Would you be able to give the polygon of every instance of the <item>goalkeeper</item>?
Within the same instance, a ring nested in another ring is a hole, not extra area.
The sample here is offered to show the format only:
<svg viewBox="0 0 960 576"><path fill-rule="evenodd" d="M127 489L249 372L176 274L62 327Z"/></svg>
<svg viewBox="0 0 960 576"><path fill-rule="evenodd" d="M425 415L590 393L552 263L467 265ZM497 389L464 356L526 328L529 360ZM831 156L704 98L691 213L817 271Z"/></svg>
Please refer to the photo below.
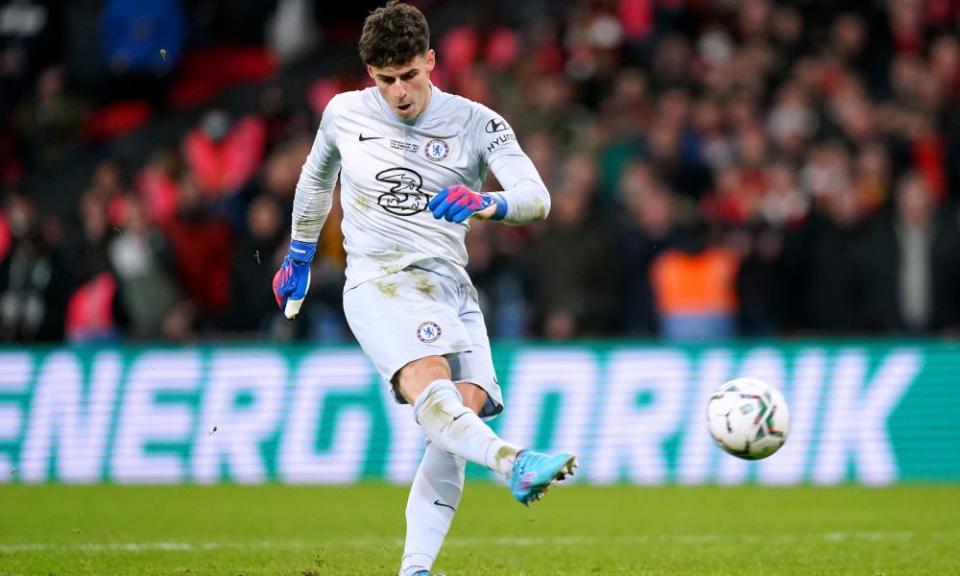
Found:
<svg viewBox="0 0 960 576"><path fill-rule="evenodd" d="M513 496L524 505L539 499L551 484L574 472L576 458L568 453L549 455L519 448L498 437L483 420L501 413L503 404L477 294L465 270L467 259L464 240L472 219L488 219L516 225L545 219L551 199L531 160L523 153L509 124L485 106L440 90L429 81L435 62L426 19L416 7L392 1L367 16L359 44L360 56L376 86L335 96L328 104L312 149L302 169L296 190L289 253L275 277L273 287L278 303L288 318L295 318L307 294L317 239L330 209L336 178L340 178L347 269L343 303L348 324L368 357L392 388L396 401L413 405L413 415L429 441L411 488L406 511L407 532L400 576L428 575L462 497L465 461L476 462L508 478ZM499 192L477 193L489 168L505 188Z"/></svg>

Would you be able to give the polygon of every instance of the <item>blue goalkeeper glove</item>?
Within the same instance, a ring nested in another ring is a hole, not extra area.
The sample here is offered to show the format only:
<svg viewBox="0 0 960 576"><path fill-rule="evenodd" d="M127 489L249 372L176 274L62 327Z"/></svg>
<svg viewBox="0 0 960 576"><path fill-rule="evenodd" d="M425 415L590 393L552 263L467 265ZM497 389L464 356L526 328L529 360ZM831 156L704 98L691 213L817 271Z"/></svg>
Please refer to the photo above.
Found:
<svg viewBox="0 0 960 576"><path fill-rule="evenodd" d="M289 250L280 267L273 279L273 291L278 305L288 319L293 319L298 315L310 283L310 264L315 255L317 247L316 243L309 243L291 239Z"/></svg>
<svg viewBox="0 0 960 576"><path fill-rule="evenodd" d="M507 207L506 202L496 196L474 192L466 186L456 185L442 190L432 198L428 204L428 208L436 219L444 218L451 222L460 223L475 215L479 218L484 219L491 218L500 220L506 215Z"/></svg>

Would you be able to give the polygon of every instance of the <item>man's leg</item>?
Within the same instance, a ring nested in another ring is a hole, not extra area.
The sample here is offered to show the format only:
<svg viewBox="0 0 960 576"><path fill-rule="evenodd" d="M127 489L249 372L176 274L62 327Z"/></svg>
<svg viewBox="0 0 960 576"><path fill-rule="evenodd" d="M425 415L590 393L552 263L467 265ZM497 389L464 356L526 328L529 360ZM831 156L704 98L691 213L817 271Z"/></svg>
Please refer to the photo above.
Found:
<svg viewBox="0 0 960 576"><path fill-rule="evenodd" d="M510 489L515 499L526 505L541 498L549 486L573 474L576 467L576 457L567 451L551 455L521 449L502 440L475 413L464 405L462 395L450 379L450 367L443 356L430 356L409 363L402 368L396 382L405 400L413 405L417 421L430 441L439 448L473 462L478 463L509 478Z"/></svg>
<svg viewBox="0 0 960 576"><path fill-rule="evenodd" d="M407 530L403 557L399 575L408 576L420 570L430 570L448 532L461 498L464 482L465 460L441 449L432 443L428 444L412 485L406 509ZM479 413L486 401L486 393L478 386L466 383L458 383L457 387L467 408Z"/></svg>
<svg viewBox="0 0 960 576"><path fill-rule="evenodd" d="M401 369L396 379L396 384L405 400L413 405L415 417L428 439L439 448L472 462L477 463L508 477L520 448L503 441L481 420L476 412L465 406L463 396L451 379L451 372L447 360L441 356L430 356L409 363Z"/></svg>
<svg viewBox="0 0 960 576"><path fill-rule="evenodd" d="M428 443L412 485L406 508L406 538L399 576L409 576L420 570L430 570L450 527L462 494L464 480L465 460L440 449L433 443Z"/></svg>

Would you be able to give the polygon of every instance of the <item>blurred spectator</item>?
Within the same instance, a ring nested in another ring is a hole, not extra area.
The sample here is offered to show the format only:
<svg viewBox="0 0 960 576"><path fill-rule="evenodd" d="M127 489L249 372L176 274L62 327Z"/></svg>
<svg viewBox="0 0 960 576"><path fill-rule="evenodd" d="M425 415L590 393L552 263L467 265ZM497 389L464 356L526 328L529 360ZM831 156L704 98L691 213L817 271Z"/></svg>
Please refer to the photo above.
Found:
<svg viewBox="0 0 960 576"><path fill-rule="evenodd" d="M864 251L866 284L872 287L867 294L867 314L872 328L884 331L928 334L949 330L955 333L960 329L960 241L955 221L951 214L938 211L937 201L923 178L916 173L909 173L900 180L897 191L895 215L879 220L865 244Z"/></svg>
<svg viewBox="0 0 960 576"><path fill-rule="evenodd" d="M300 132L310 132L312 137L313 128L311 118L305 113L297 113L289 102L288 97L282 86L274 85L264 90L257 101L257 116L263 124L264 149L267 153L277 147L285 144Z"/></svg>
<svg viewBox="0 0 960 576"><path fill-rule="evenodd" d="M766 188L759 203L759 216L762 221L776 228L792 227L802 222L809 210L809 200L797 184L795 171L786 163L778 162L767 166L765 173ZM861 195L868 196L868 191L861 190ZM877 182L878 188L882 184Z"/></svg>
<svg viewBox="0 0 960 576"><path fill-rule="evenodd" d="M620 268L619 272L622 328L625 334L635 336L651 336L659 333L659 324L650 276L651 265L658 254L674 245L677 240L675 199L656 177L647 163L635 162L626 167L621 178L620 191L625 211L619 225L616 250Z"/></svg>
<svg viewBox="0 0 960 576"><path fill-rule="evenodd" d="M960 103L960 41L953 35L943 35L935 39L930 48L930 65L932 74L944 92L944 105Z"/></svg>
<svg viewBox="0 0 960 576"><path fill-rule="evenodd" d="M38 78L34 97L23 102L15 111L14 124L27 153L28 165L37 170L53 170L68 158L66 157L78 148L80 131L86 107L76 98L65 91L64 70L57 65L43 71Z"/></svg>
<svg viewBox="0 0 960 576"><path fill-rule="evenodd" d="M819 127L819 120L814 110L809 94L797 82L787 82L777 91L776 100L767 119L767 132L778 152L791 159L797 161L801 159L802 153Z"/></svg>
<svg viewBox="0 0 960 576"><path fill-rule="evenodd" d="M108 223L116 230L126 222L126 212L130 200L127 188L126 180L119 162L110 159L99 162L94 171L89 188L87 193L106 206Z"/></svg>
<svg viewBox="0 0 960 576"><path fill-rule="evenodd" d="M539 333L548 338L560 340L602 334L611 328L616 310L615 290L611 245L606 233L594 218L594 203L596 199L597 167L590 157L580 154L568 158L564 165L562 183L555 189L551 214L542 231L532 243L526 255L528 259L528 271L532 277L532 298L535 320Z"/></svg>
<svg viewBox="0 0 960 576"><path fill-rule="evenodd" d="M120 315L118 307L118 296L116 279L110 271L103 271L79 285L70 298L67 306L65 331L67 341L76 344L91 344L113 342L117 340L120 334Z"/></svg>
<svg viewBox="0 0 960 576"><path fill-rule="evenodd" d="M140 203L147 217L152 224L165 228L171 221L175 215L178 195L178 182L182 174L183 168L182 160L175 150L161 148L153 152L148 163L137 176L135 185Z"/></svg>
<svg viewBox="0 0 960 576"><path fill-rule="evenodd" d="M786 310L793 304L784 298L785 289L781 272L783 251L783 237L779 230L766 224L761 224L753 229L734 232L734 237L741 246L741 257L736 276L736 290L738 301L738 333L743 336L754 337L768 337L779 333L784 330L788 316Z"/></svg>
<svg viewBox="0 0 960 576"><path fill-rule="evenodd" d="M314 24L313 15L313 3L307 0L278 0L276 12L267 25L269 40L272 51L280 56L285 60L294 60L304 55L317 44L319 33Z"/></svg>
<svg viewBox="0 0 960 576"><path fill-rule="evenodd" d="M888 204L890 199L893 174L886 148L878 142L870 142L860 148L856 160L855 187L868 212L875 213Z"/></svg>
<svg viewBox="0 0 960 576"><path fill-rule="evenodd" d="M584 134L579 130L589 117L589 113L575 103L573 86L569 79L559 74L553 74L524 79L526 83L522 88L522 95L524 103L524 113L515 129L522 130L544 131L554 139L563 150L579 145Z"/></svg>
<svg viewBox="0 0 960 576"><path fill-rule="evenodd" d="M736 278L739 261L738 255L732 250L719 244L714 231L708 231L704 225L686 235L672 248L661 253L652 262L650 271L661 335L668 340L696 340L729 338L735 335L737 306Z"/></svg>
<svg viewBox="0 0 960 576"><path fill-rule="evenodd" d="M567 75L579 84L579 100L592 109L596 109L603 98L608 84L616 74L620 63L621 47L625 39L623 26L615 11L613 3L594 2L572 4L568 16L568 28L565 38L566 49L568 54L565 70Z"/></svg>
<svg viewBox="0 0 960 576"><path fill-rule="evenodd" d="M272 320L278 319L275 300L271 288L273 274L286 253L288 230L285 225L286 219L277 200L267 195L260 195L253 200L248 208L245 226L238 240L232 266L229 312L225 322L226 328L248 333L267 334Z"/></svg>
<svg viewBox="0 0 960 576"><path fill-rule="evenodd" d="M19 193L13 193L4 202L4 212L9 231L11 244L5 257L0 257L0 340L22 342L56 342L62 340L64 333L63 321L70 282L68 273L49 238L42 233L36 210L29 198Z"/></svg>
<svg viewBox="0 0 960 576"><path fill-rule="evenodd" d="M222 110L213 110L204 115L200 125L185 137L184 152L189 168L193 172L196 183L207 197L214 198L233 194L253 177L260 166L264 151L265 131L262 121L254 116L244 117L233 123L228 113Z"/></svg>
<svg viewBox="0 0 960 576"><path fill-rule="evenodd" d="M231 287L230 280L234 246L232 229L227 221L213 212L208 202L191 174L186 174L180 182L177 213L168 226L167 231L175 258L178 280L184 294L190 302L200 327L207 328L215 324L228 305ZM177 313L187 314L188 307L177 307Z"/></svg>
<svg viewBox="0 0 960 576"><path fill-rule="evenodd" d="M861 249L866 227L864 205L855 189L843 185L819 200L822 210L816 211L808 221L787 240L784 290L789 290L787 297L793 304L797 317L792 320L799 328L812 330L821 334L852 334L863 330L866 324L864 305L869 288L864 284L863 265Z"/></svg>
<svg viewBox="0 0 960 576"><path fill-rule="evenodd" d="M74 275L79 281L84 282L102 273L110 270L108 248L116 231L110 224L107 201L93 188L89 188L80 200L79 221L75 224L79 227L73 232L73 237L69 245L70 259Z"/></svg>
<svg viewBox="0 0 960 576"><path fill-rule="evenodd" d="M649 122L650 110L647 78L636 68L624 68L613 81L612 91L601 104L600 117L606 132L606 142L599 159L601 172L601 189L604 194L608 195L616 191L621 171L628 162L642 151L642 136ZM603 203L610 204L613 199L606 196Z"/></svg>
<svg viewBox="0 0 960 576"><path fill-rule="evenodd" d="M301 168L313 142L305 138L297 138L278 147L268 156L263 165L261 186L264 192L276 200L285 204L292 203L293 197Z"/></svg>
<svg viewBox="0 0 960 576"><path fill-rule="evenodd" d="M121 304L109 253L110 246L119 229L110 222L110 202L121 187L115 164L106 161L97 168L90 186L81 199L78 228L75 232L69 247L73 278L77 282L72 288L65 319L66 336L69 341L77 343L107 342L116 340L126 325L126 316ZM126 204L117 218L126 217Z"/></svg>
<svg viewBox="0 0 960 576"><path fill-rule="evenodd" d="M63 56L62 42L62 9L60 0L0 0L0 118L7 118L20 100L29 93L40 71L58 63Z"/></svg>
<svg viewBox="0 0 960 576"><path fill-rule="evenodd" d="M546 132L531 132L525 136L522 143L524 150L536 167L539 173L545 182L551 182L556 168L558 149L557 151L556 143Z"/></svg>
<svg viewBox="0 0 960 576"><path fill-rule="evenodd" d="M496 228L491 223L479 221L471 224L471 230L467 237L468 271L478 292L478 300L486 322L488 334L495 338L518 339L528 335L529 310L523 294L523 278L517 261L508 253L501 251Z"/></svg>
<svg viewBox="0 0 960 576"><path fill-rule="evenodd" d="M656 88L661 89L690 85L692 78L692 52L689 40L678 34L667 34L658 43L653 57L652 66L653 78Z"/></svg>
<svg viewBox="0 0 960 576"><path fill-rule="evenodd" d="M670 90L661 96L657 103L656 119L647 132L645 143L645 155L648 160L656 165L668 186L672 189L691 198L699 198L710 185L710 176L696 138L691 138L687 131L687 127L690 117L690 104L688 94L682 90Z"/></svg>
<svg viewBox="0 0 960 576"><path fill-rule="evenodd" d="M109 255L112 269L115 270L119 293L129 323L127 336L139 340L160 340L163 336L163 319L178 298L178 291L171 274L172 255L161 231L150 223L140 202L131 200L126 207L124 229L109 245Z"/></svg>

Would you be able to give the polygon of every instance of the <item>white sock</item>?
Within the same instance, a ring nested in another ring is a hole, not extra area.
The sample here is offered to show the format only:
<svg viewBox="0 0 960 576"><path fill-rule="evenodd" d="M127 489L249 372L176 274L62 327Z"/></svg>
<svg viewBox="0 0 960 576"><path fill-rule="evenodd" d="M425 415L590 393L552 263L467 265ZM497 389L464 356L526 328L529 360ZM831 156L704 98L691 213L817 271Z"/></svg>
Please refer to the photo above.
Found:
<svg viewBox="0 0 960 576"><path fill-rule="evenodd" d="M418 423L424 431L428 439L439 448L472 462L480 464L505 476L509 475L515 458L520 449L502 440L470 409L464 406L460 394L451 380L435 380L418 397L414 405L414 413Z"/></svg>
<svg viewBox="0 0 960 576"><path fill-rule="evenodd" d="M399 576L408 576L419 570L430 570L450 527L461 498L464 482L465 460L439 448L433 443L429 443L412 484L406 508L406 539Z"/></svg>

